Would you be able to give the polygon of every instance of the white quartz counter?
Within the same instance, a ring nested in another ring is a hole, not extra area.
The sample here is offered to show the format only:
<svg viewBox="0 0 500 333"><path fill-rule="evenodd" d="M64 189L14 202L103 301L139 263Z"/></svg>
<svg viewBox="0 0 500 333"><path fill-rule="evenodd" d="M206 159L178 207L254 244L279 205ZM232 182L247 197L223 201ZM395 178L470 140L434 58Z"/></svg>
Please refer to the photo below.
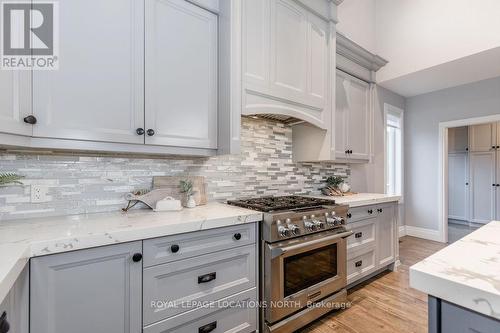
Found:
<svg viewBox="0 0 500 333"><path fill-rule="evenodd" d="M410 285L414 288L433 296L494 318L500 319L500 221L493 221L431 256L416 264L410 268Z"/></svg>
<svg viewBox="0 0 500 333"><path fill-rule="evenodd" d="M322 195L316 196L313 197L324 199L329 199L333 200L338 204L347 204L352 208L356 207L369 205L376 204L399 201L401 198L400 196L383 194L375 193L359 193L354 195L342 196L326 196Z"/></svg>
<svg viewBox="0 0 500 333"><path fill-rule="evenodd" d="M0 222L0 304L26 264L31 257L138 240L209 229L246 223L259 222L262 218L262 213L220 203L208 203L210 204L176 212L170 212L156 213L150 210L139 210L123 213L94 214L69 216L52 218L31 219L8 222Z"/></svg>

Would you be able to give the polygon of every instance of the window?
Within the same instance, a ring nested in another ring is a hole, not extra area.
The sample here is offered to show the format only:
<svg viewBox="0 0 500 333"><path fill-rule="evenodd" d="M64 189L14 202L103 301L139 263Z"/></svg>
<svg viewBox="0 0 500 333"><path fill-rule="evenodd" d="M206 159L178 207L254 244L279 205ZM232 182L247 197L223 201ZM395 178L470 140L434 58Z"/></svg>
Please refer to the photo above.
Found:
<svg viewBox="0 0 500 333"><path fill-rule="evenodd" d="M397 108L388 104L384 105L385 120L386 166L386 173L385 177L386 181L386 193L393 195L402 195L403 191L403 110Z"/></svg>

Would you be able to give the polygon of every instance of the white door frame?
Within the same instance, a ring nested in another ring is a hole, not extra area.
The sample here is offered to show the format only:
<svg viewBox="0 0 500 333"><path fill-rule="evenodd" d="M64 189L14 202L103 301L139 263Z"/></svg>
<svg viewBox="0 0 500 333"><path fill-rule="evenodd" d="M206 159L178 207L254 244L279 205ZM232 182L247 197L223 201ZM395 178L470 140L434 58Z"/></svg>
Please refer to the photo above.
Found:
<svg viewBox="0 0 500 333"><path fill-rule="evenodd" d="M458 120L443 122L439 122L439 187L438 191L439 197L439 239L446 244L448 241L448 227L447 229L448 221L448 128L467 126L496 122L500 122L500 114L495 115Z"/></svg>

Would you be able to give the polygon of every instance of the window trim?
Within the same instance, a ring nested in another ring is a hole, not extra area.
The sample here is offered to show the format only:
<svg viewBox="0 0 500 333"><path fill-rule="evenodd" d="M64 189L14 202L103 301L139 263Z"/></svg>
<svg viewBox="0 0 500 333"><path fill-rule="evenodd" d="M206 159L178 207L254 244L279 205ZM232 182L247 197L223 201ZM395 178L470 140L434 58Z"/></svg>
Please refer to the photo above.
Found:
<svg viewBox="0 0 500 333"><path fill-rule="evenodd" d="M384 120L383 124L384 138L384 193L387 194L388 170L387 159L388 153L387 140L388 142L387 127L388 114L390 113L399 115L401 122L401 196L400 203L404 203L405 179L405 174L404 143L404 110L390 104L384 102Z"/></svg>

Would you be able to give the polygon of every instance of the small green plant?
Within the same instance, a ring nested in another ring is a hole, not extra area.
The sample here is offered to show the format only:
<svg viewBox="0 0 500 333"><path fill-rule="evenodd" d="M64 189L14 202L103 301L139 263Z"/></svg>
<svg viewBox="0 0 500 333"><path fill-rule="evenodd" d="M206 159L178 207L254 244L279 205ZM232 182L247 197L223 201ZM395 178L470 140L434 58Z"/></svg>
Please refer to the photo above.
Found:
<svg viewBox="0 0 500 333"><path fill-rule="evenodd" d="M189 196L193 195L193 184L191 180L181 180L180 183L181 193L185 193L185 195L189 197Z"/></svg>
<svg viewBox="0 0 500 333"><path fill-rule="evenodd" d="M20 180L25 177L23 176L21 176L14 173L0 173L0 186L5 186L15 184L23 185L23 184Z"/></svg>
<svg viewBox="0 0 500 333"><path fill-rule="evenodd" d="M344 181L344 179L342 177L338 176L331 176L327 178L326 183L330 186L335 187L333 188L338 188Z"/></svg>

